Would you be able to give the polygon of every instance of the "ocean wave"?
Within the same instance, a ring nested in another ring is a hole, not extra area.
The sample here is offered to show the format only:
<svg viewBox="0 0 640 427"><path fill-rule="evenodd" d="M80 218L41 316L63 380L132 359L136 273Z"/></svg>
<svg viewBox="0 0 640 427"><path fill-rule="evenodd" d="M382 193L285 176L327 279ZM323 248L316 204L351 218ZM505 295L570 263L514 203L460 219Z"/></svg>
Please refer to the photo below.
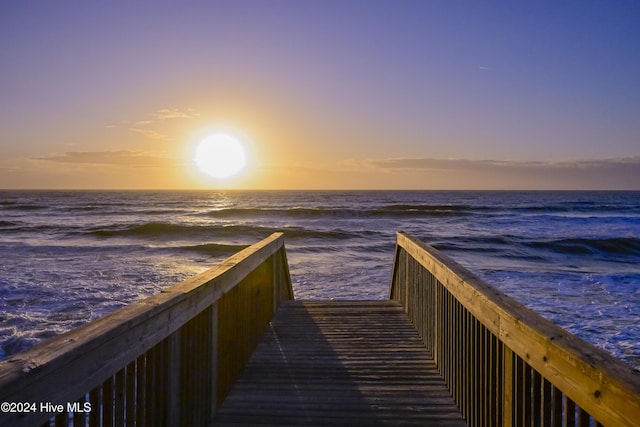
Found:
<svg viewBox="0 0 640 427"><path fill-rule="evenodd" d="M226 231L224 226L213 226L191 225L175 224L156 222L148 222L148 223L92 229L87 233L99 237L149 237L170 236L179 235L184 236ZM237 229L247 227L241 226L228 226ZM253 227L255 232L257 227Z"/></svg>
<svg viewBox="0 0 640 427"><path fill-rule="evenodd" d="M204 215L217 218L223 218L270 217L291 217L296 218L335 217L350 217L367 215L367 210L332 208L312 208L292 207L283 209L277 208L230 208L218 209L206 212Z"/></svg>
<svg viewBox="0 0 640 427"><path fill-rule="evenodd" d="M403 216L417 216L469 215L473 214L472 210L478 210L468 205L426 205L397 204L359 209L347 208L311 208L303 207L279 208L228 208L212 210L202 214L210 217L221 218L256 217L262 217L266 216L273 217L314 218L323 217L346 218L386 216L390 217Z"/></svg>
<svg viewBox="0 0 640 427"><path fill-rule="evenodd" d="M102 211L104 210L104 206L85 205L87 206L79 206L65 207L66 210L72 211L76 211L87 212L99 210Z"/></svg>
<svg viewBox="0 0 640 427"><path fill-rule="evenodd" d="M432 243L435 248L442 251L482 252L489 250L495 255L513 257L522 258L541 259L538 251L550 252L576 256L587 255L636 256L640 256L640 238L632 237L590 238L570 238L539 240L530 240L517 236L504 234L506 235L464 237L454 238ZM531 253L532 249L535 253Z"/></svg>
<svg viewBox="0 0 640 427"><path fill-rule="evenodd" d="M457 217L474 215L475 214L470 206L464 205L390 205L370 210L370 216L397 217L435 217L452 216Z"/></svg>
<svg viewBox="0 0 640 427"><path fill-rule="evenodd" d="M69 231L69 227L67 227L56 225L43 224L37 225L31 225L18 222L0 221L0 227L5 227L2 232L7 234L14 233L23 233L21 232L38 233L42 232L47 233L56 232L60 232L64 233Z"/></svg>
<svg viewBox="0 0 640 427"><path fill-rule="evenodd" d="M547 250L559 253L574 255L605 254L604 255L610 254L620 256L640 256L640 238L630 237L615 237L611 238L571 238L543 241L530 242L528 245L533 248Z"/></svg>
<svg viewBox="0 0 640 427"><path fill-rule="evenodd" d="M391 205L383 206L382 210L387 211L418 212L445 211L466 211L474 209L471 205L441 204L395 204Z"/></svg>
<svg viewBox="0 0 640 427"><path fill-rule="evenodd" d="M0 205L7 210L16 210L25 211L42 210L49 209L49 206L44 205L32 204L19 204L11 202L5 202Z"/></svg>
<svg viewBox="0 0 640 427"><path fill-rule="evenodd" d="M366 210L339 208L310 208L294 207L283 212L287 217L303 218L307 217L311 218L318 217L326 217L345 218L363 216L368 214Z"/></svg>
<svg viewBox="0 0 640 427"><path fill-rule="evenodd" d="M370 243L353 244L355 243L340 243L329 246L325 244L311 245L313 244L307 244L287 249L295 254L310 253L326 254L328 252L337 252L344 255L356 253L360 254L364 252L370 254L384 254L392 256L396 244L392 242L384 242L374 243L368 242Z"/></svg>
<svg viewBox="0 0 640 427"><path fill-rule="evenodd" d="M610 271L613 267L613 263L628 263L638 262L640 255L640 250L636 245L619 245L614 242L571 242L571 238L564 241L551 241L524 242L492 247L481 245L456 244L452 242L433 245L438 249L455 257L458 254L474 254L474 260L489 256L499 263L494 268L500 268L499 260L510 260L530 262L539 265L551 265L552 269L560 266L576 268L580 267L598 271L595 262L605 262Z"/></svg>
<svg viewBox="0 0 640 427"><path fill-rule="evenodd" d="M232 254L244 249L250 245L216 244L218 243L206 243L208 244L193 245L181 246L176 249L181 250L197 252L207 254L213 256L219 255Z"/></svg>
<svg viewBox="0 0 640 427"><path fill-rule="evenodd" d="M509 235L497 235L493 236L485 236L461 237L448 239L432 243L435 248L442 251L451 250L485 251L491 247L493 251L496 247L513 245L519 239L515 236Z"/></svg>
<svg viewBox="0 0 640 427"><path fill-rule="evenodd" d="M240 236L261 237L276 232L285 232L285 237L296 238L321 238L344 239L352 238L355 234L340 230L327 230L307 229L303 227L274 227L251 225L191 225L156 222L151 222L142 224L93 229L87 233L101 238L120 237L132 237L155 238L183 236L183 237L198 236Z"/></svg>
<svg viewBox="0 0 640 427"><path fill-rule="evenodd" d="M198 215L219 218L236 218L241 217L241 218L257 216L279 216L285 214L287 210L286 209L268 208L224 208L207 211Z"/></svg>
<svg viewBox="0 0 640 427"><path fill-rule="evenodd" d="M283 231L285 235L285 238L304 238L327 239L338 239L342 240L349 239L356 237L359 233L340 230L312 230L304 228L296 228L295 227L276 230L273 231Z"/></svg>
<svg viewBox="0 0 640 427"><path fill-rule="evenodd" d="M508 208L518 214L527 213L567 214L588 214L596 217L602 214L622 213L624 215L640 213L640 212L636 206L624 205L607 205L601 204L574 206L567 204L561 205L543 205L519 206Z"/></svg>
<svg viewBox="0 0 640 427"><path fill-rule="evenodd" d="M187 210L171 209L160 208L156 209L142 210L136 212L137 214L144 215L150 215L154 216L157 215L165 215L169 214L174 215L179 215L189 213L189 211Z"/></svg>

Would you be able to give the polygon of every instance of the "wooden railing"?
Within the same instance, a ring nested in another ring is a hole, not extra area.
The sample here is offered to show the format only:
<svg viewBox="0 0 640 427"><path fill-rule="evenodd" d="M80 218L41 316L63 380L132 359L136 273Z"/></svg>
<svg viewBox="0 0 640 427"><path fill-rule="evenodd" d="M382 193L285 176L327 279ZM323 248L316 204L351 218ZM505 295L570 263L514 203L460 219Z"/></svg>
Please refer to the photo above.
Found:
<svg viewBox="0 0 640 427"><path fill-rule="evenodd" d="M401 232L397 236L397 243L389 297L400 301L421 335L427 349L431 351L455 401L469 426L600 426L640 426L640 374L613 357L563 330L476 277L446 256L417 240Z"/></svg>
<svg viewBox="0 0 640 427"><path fill-rule="evenodd" d="M0 362L0 402L10 402L14 407L4 405L0 417L0 426L74 425L107 426L122 425L153 426L172 425L205 426L235 381L267 326L280 301L293 298L283 235L277 233L241 251L205 272L98 320Z"/></svg>

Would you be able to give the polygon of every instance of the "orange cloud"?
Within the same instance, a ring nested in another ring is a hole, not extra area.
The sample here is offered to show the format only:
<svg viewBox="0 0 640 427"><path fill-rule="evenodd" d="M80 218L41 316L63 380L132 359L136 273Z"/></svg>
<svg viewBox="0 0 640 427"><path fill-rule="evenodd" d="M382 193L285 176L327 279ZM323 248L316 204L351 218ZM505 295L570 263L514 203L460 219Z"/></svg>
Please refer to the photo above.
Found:
<svg viewBox="0 0 640 427"><path fill-rule="evenodd" d="M37 157L36 160L41 160L65 163L82 164L95 164L125 166L148 167L163 167L174 166L180 163L180 160L171 158L152 155L137 151L120 150L120 151L75 152L67 152L62 155L46 157Z"/></svg>
<svg viewBox="0 0 640 427"><path fill-rule="evenodd" d="M156 131L150 129L130 128L128 129L134 132L139 133L151 139L162 140L169 140L169 136Z"/></svg>
<svg viewBox="0 0 640 427"><path fill-rule="evenodd" d="M177 119L181 118L188 119L198 117L201 115L196 110L189 108L185 110L175 108L173 109L161 109L156 111L153 116L160 120Z"/></svg>
<svg viewBox="0 0 640 427"><path fill-rule="evenodd" d="M475 188L508 189L636 189L640 178L640 156L631 157L566 161L517 161L417 158L376 159L364 162L369 166L392 175L416 176L425 182L437 182L440 186L452 185L458 188L471 189Z"/></svg>

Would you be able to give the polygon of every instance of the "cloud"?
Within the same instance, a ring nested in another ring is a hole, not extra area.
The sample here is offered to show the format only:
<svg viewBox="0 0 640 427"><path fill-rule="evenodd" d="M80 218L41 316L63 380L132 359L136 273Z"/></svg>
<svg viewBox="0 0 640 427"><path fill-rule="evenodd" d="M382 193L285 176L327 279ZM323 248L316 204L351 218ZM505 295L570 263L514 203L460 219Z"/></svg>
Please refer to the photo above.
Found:
<svg viewBox="0 0 640 427"><path fill-rule="evenodd" d="M147 154L137 151L120 150L120 151L73 152L67 152L60 156L38 157L34 159L56 162L73 164L102 165L128 166L145 167L172 167L179 163L179 160L175 159Z"/></svg>
<svg viewBox="0 0 640 427"><path fill-rule="evenodd" d="M396 169L431 170L453 171L462 170L489 171L504 170L570 170L599 170L623 167L628 169L640 171L640 157L634 157L565 161L557 162L551 161L521 161L487 160L449 159L421 158L404 158L369 160L367 163L373 166L391 170Z"/></svg>
<svg viewBox="0 0 640 427"><path fill-rule="evenodd" d="M156 131L150 129L130 128L128 129L134 132L139 133L149 138L159 140L168 140L169 136L166 135Z"/></svg>
<svg viewBox="0 0 640 427"><path fill-rule="evenodd" d="M180 119L178 118L188 119L198 117L201 115L196 110L189 108L185 110L175 108L173 109L162 109L158 110L152 115L159 120Z"/></svg>
<svg viewBox="0 0 640 427"><path fill-rule="evenodd" d="M370 167L380 169L392 174L406 174L437 179L439 183L447 179L457 183L458 187L471 188L505 188L522 189L529 188L552 189L638 189L640 181L640 156L633 157L560 161L519 161L417 158L372 159L364 163Z"/></svg>
<svg viewBox="0 0 640 427"><path fill-rule="evenodd" d="M191 108L183 109L174 108L172 109L160 109L150 115L154 118L152 119L138 120L134 122L126 121L121 122L122 124L127 125L133 123L135 127L130 127L129 130L143 135L151 139L160 140L170 140L169 136L155 130L149 128L149 127L162 121L177 119L191 119L200 116L200 113Z"/></svg>

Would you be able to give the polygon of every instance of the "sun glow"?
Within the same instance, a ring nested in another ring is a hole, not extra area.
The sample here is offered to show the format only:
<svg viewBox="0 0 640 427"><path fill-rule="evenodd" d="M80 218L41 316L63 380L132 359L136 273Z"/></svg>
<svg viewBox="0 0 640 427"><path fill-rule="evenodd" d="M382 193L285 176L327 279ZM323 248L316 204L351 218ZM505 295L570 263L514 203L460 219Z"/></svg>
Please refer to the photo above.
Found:
<svg viewBox="0 0 640 427"><path fill-rule="evenodd" d="M219 179L230 177L240 172L246 165L245 151L243 145L235 138L227 134L218 133L209 136L199 143L194 158L196 165L206 174Z"/></svg>

